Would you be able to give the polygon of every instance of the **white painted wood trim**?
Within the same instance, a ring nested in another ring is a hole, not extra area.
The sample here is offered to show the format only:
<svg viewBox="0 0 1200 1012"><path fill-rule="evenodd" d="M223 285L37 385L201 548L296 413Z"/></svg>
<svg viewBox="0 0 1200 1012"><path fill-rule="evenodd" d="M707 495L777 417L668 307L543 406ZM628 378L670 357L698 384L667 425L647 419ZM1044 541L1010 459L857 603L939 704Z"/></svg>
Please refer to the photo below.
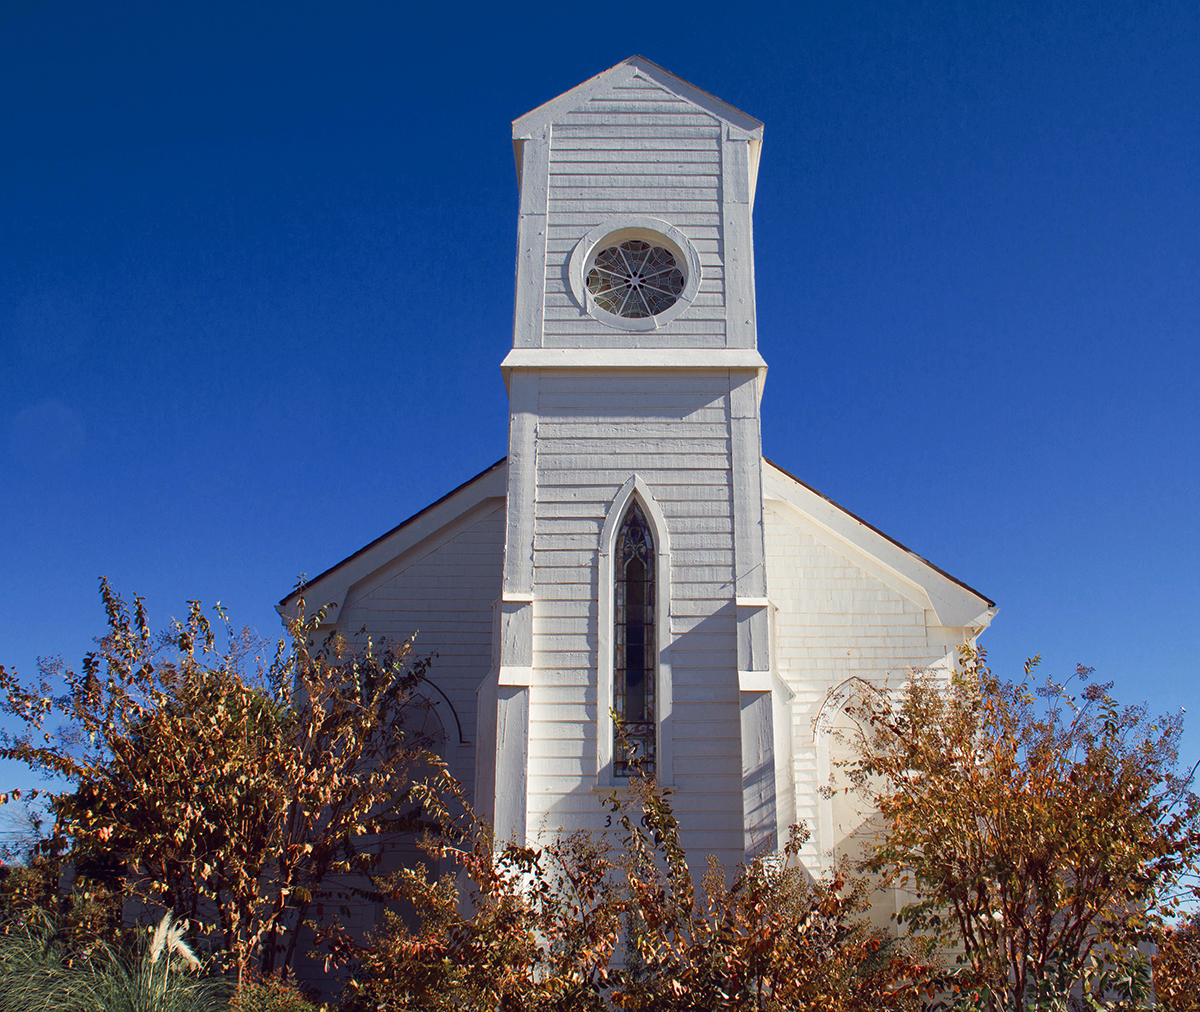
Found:
<svg viewBox="0 0 1200 1012"><path fill-rule="evenodd" d="M530 708L534 590L534 524L537 490L537 429L539 378L535 372L517 375L511 387L506 530L503 582L498 608L500 641L495 696L495 734L494 825L497 842L524 841L527 821Z"/></svg>
<svg viewBox="0 0 1200 1012"><path fill-rule="evenodd" d="M742 132L727 130L721 145L722 159L722 175L723 261L726 295L726 346L732 348L756 348L756 321L751 193L749 138Z"/></svg>
<svg viewBox="0 0 1200 1012"><path fill-rule="evenodd" d="M754 670L750 671L738 670L739 691L743 692L758 692L773 691L773 678L771 670Z"/></svg>
<svg viewBox="0 0 1200 1012"><path fill-rule="evenodd" d="M506 538L502 594L512 600L533 600L533 550L535 505L537 490L536 458L539 382L537 373L521 373L513 380L510 392L510 423L508 464Z"/></svg>
<svg viewBox="0 0 1200 1012"><path fill-rule="evenodd" d="M506 386L512 394L512 376L521 372L573 370L611 371L620 370L641 371L663 369L678 371L711 371L732 372L753 371L756 375L757 396L761 401L768 365L755 349L605 348L513 348L500 365Z"/></svg>
<svg viewBox="0 0 1200 1012"><path fill-rule="evenodd" d="M474 792L473 803L479 815L495 826L496 804L497 743L498 697L497 667L493 667L476 688L477 701ZM494 642L498 641L498 635L494 632ZM498 618L495 624L498 631Z"/></svg>
<svg viewBox="0 0 1200 1012"><path fill-rule="evenodd" d="M608 69L513 121L512 134L514 138L521 138L583 106L592 98L613 87L626 82L639 74L706 112L746 132L753 137L761 139L763 125L760 121L671 73L649 60L635 55Z"/></svg>
<svg viewBox="0 0 1200 1012"><path fill-rule="evenodd" d="M464 519L484 505L494 506L489 500L501 499L506 495L507 467L493 467L468 485L418 514L355 555L310 582L305 589L306 602L311 612L317 604L335 603L339 606L329 614L326 625L336 625L340 610L351 588L427 540L435 537L443 539L451 535L444 530ZM294 593L276 608L284 618L294 616Z"/></svg>
<svg viewBox="0 0 1200 1012"><path fill-rule="evenodd" d="M536 347L541 345L545 307L546 273L550 143L550 129L548 125L535 135L520 142L520 195L513 331L513 347Z"/></svg>
<svg viewBox="0 0 1200 1012"><path fill-rule="evenodd" d="M643 215L621 215L608 219L588 232L574 247L568 265L568 279L573 296L583 312L607 326L624 331L651 331L665 326L691 306L702 282L702 267L699 254L685 234L662 219ZM619 317L597 306L591 293L586 286L586 276L592 265L596 250L629 240L641 239L666 247L682 261L686 275L684 288L675 303L664 311L654 316L640 319Z"/></svg>
<svg viewBox="0 0 1200 1012"><path fill-rule="evenodd" d="M497 844L512 841L523 844L527 835L530 691L528 687L498 685L496 691L496 764L494 797L495 801L494 830Z"/></svg>
<svg viewBox="0 0 1200 1012"><path fill-rule="evenodd" d="M510 351L500 365L502 370L621 369L639 370L646 369L759 371L766 371L766 362L758 352L752 349L658 348L521 348Z"/></svg>
<svg viewBox="0 0 1200 1012"><path fill-rule="evenodd" d="M767 598L765 535L762 490L762 458L755 376L730 374L731 452L733 496L733 521L736 598L759 601ZM737 605L738 637L738 669L744 671L769 671L771 654L769 618L767 612L767 604Z"/></svg>
<svg viewBox="0 0 1200 1012"><path fill-rule="evenodd" d="M532 666L502 665L499 670L497 681L500 685L529 687L532 683Z"/></svg>
<svg viewBox="0 0 1200 1012"><path fill-rule="evenodd" d="M760 136L759 138L752 138L748 141L749 161L749 207L752 216L754 203L758 170L761 155L762 141Z"/></svg>
<svg viewBox="0 0 1200 1012"><path fill-rule="evenodd" d="M979 594L962 586L913 553L903 548L813 491L764 461L763 466L764 496L786 512L792 511L803 522L820 530L833 548L919 606L933 611L942 626L972 628L976 635L988 625L998 610Z"/></svg>
<svg viewBox="0 0 1200 1012"><path fill-rule="evenodd" d="M743 845L746 859L751 861L757 854L777 852L780 844L777 789L774 708L770 672L766 672L766 691L739 692L742 750L743 812Z"/></svg>
<svg viewBox="0 0 1200 1012"><path fill-rule="evenodd" d="M657 554L657 598L656 619L658 660L657 685L658 779L660 786L671 787L673 783L674 728L671 665L671 555L669 530L665 516L645 481L635 473L627 479L609 507L600 538L598 585L597 676L598 709L597 732L597 790L624 787L626 780L612 776L613 639L612 630L615 587L613 551L620 524L631 501L637 499L654 531Z"/></svg>

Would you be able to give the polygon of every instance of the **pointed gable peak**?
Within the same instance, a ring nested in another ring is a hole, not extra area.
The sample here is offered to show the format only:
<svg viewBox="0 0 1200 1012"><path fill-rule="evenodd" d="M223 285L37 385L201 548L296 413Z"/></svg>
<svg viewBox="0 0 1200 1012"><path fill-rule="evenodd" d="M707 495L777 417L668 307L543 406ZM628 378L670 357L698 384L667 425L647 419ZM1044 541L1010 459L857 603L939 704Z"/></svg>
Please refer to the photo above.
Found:
<svg viewBox="0 0 1200 1012"><path fill-rule="evenodd" d="M597 96L639 77L686 101L755 139L761 139L763 123L641 56L634 55L531 111L513 122L513 141L530 137Z"/></svg>

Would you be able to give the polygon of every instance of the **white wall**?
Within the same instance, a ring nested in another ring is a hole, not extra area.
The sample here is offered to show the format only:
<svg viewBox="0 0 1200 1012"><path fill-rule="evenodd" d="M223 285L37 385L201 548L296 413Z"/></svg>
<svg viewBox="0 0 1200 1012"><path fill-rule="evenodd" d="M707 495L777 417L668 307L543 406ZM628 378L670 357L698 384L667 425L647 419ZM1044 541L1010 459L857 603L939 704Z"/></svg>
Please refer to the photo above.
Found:
<svg viewBox="0 0 1200 1012"><path fill-rule="evenodd" d="M617 214L648 215L664 218L687 235L701 257L703 279L697 297L685 315L663 330L638 333L636 347L725 347L724 273L721 252L721 123L716 118L643 77L636 77L599 95L554 123L550 142L545 305L543 347L611 347L614 342L614 331L581 312L570 291L566 270L573 247L592 227Z"/></svg>
<svg viewBox="0 0 1200 1012"><path fill-rule="evenodd" d="M599 644L597 563L600 534L608 509L624 482L635 472L646 482L668 524L672 554L671 653L674 704L676 805L684 827L684 844L699 849L741 852L742 816L735 614L733 610L733 560L729 377L715 373L630 375L622 373L563 373L541 374L537 436L538 498L535 523L534 675L531 700L529 829L533 834L543 825L596 829L603 823L596 793L596 728L601 709L612 702L597 699L596 676Z"/></svg>
<svg viewBox="0 0 1200 1012"><path fill-rule="evenodd" d="M474 744L476 740L476 690L492 663L492 605L500 591L504 541L504 500L491 499L406 551L380 570L350 588L337 625L348 636L365 627L372 636L401 641L416 632L415 655L437 654L427 676L450 698L469 746L459 745L456 722L439 712L447 737L445 756L455 774L470 790L474 779ZM428 697L438 706L437 694L429 692Z"/></svg>
<svg viewBox="0 0 1200 1012"><path fill-rule="evenodd" d="M794 693L792 716L797 817L814 832L804 856L807 865L815 870L827 864L825 850L841 847L862 821L858 808L839 797L833 801L820 799L819 789L827 780L831 758L837 760L836 744L831 754L829 740L814 736L814 720L830 690L854 675L880 685L903 683L909 667L922 668L945 659L947 650L933 611L849 558L815 523L808 523L800 512L768 501L766 509L766 541L769 595L777 610L775 620L775 649L779 675Z"/></svg>

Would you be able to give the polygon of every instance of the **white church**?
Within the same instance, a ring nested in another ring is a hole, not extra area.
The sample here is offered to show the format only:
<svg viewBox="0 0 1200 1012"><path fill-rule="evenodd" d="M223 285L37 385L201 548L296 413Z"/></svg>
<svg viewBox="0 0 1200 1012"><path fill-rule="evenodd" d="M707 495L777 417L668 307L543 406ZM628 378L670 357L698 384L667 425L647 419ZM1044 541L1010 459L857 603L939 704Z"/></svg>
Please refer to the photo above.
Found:
<svg viewBox="0 0 1200 1012"><path fill-rule="evenodd" d="M543 839L561 829L603 831L609 819L601 800L622 787L638 764L670 789L689 855L714 853L729 865L785 843L789 824L803 820L813 832L803 859L817 874L862 818L821 795L836 748L815 719L829 692L854 675L880 684L912 669L953 665L959 646L975 639L996 613L993 603L762 456L759 409L768 368L757 347L752 216L763 124L642 58L632 57L513 122L513 139L520 190L513 347L500 364L510 400L508 455L310 582L305 596L313 604L331 603L329 627L402 641L416 631L419 654L437 652L426 694L444 729L444 759L503 838Z"/></svg>

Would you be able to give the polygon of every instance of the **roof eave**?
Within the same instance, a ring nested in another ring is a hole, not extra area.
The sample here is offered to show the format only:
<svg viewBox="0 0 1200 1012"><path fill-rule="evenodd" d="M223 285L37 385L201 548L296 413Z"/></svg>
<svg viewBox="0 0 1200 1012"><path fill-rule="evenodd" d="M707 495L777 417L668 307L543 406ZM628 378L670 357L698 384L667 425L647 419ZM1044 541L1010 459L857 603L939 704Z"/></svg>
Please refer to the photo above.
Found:
<svg viewBox="0 0 1200 1012"><path fill-rule="evenodd" d="M512 121L514 146L521 140L532 136L553 122L582 105L597 94L639 72L673 93L689 101L727 123L747 133L750 137L761 141L763 126L762 122L642 56L634 55Z"/></svg>
<svg viewBox="0 0 1200 1012"><path fill-rule="evenodd" d="M327 569L311 580L306 580L289 594L280 600L276 610L281 611L288 608L303 593L307 593L335 576L341 571L405 529L408 528L498 469L506 465L508 457L503 457L498 461L409 517L394 527Z"/></svg>

